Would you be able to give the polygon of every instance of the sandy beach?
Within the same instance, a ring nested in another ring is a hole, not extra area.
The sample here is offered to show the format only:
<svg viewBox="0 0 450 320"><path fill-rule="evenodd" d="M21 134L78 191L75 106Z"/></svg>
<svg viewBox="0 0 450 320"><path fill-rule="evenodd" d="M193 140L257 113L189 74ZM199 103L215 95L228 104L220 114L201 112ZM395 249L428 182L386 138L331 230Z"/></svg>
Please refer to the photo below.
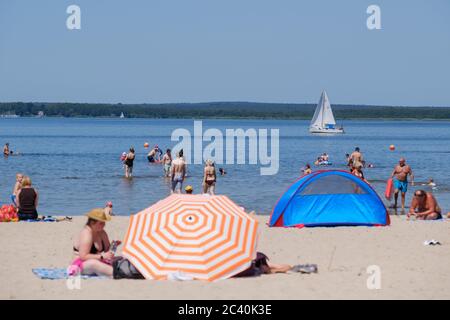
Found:
<svg viewBox="0 0 450 320"><path fill-rule="evenodd" d="M65 280L40 280L31 272L34 267L66 267L71 259L72 240L85 222L85 217L75 217L72 222L42 223L0 223L2 263L0 267L0 299L233 299L433 299L450 299L450 275L447 270L450 263L450 221L428 222L406 221L404 216L394 216L390 227L353 227L296 229L268 228L265 224L269 216L258 216L260 223L260 237L258 250L267 254L274 263L316 263L319 267L319 274L288 274L266 275L254 278L231 279L212 283L198 281L184 282L132 280L104 280L98 279L82 280L80 289L69 290ZM128 217L115 217L105 228L112 239L123 239L128 223ZM381 271L381 289L369 290L366 283L369 276L366 268L371 265L378 265ZM441 241L442 246L424 246L423 241L433 239Z"/></svg>

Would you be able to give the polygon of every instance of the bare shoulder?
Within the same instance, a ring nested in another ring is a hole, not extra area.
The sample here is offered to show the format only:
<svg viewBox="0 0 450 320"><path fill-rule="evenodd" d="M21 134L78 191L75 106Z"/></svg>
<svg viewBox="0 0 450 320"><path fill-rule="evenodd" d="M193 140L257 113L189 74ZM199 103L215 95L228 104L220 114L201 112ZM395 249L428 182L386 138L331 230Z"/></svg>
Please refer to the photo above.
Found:
<svg viewBox="0 0 450 320"><path fill-rule="evenodd" d="M91 239L93 238L92 233L87 227L83 227L83 228L80 233L80 238L87 239Z"/></svg>

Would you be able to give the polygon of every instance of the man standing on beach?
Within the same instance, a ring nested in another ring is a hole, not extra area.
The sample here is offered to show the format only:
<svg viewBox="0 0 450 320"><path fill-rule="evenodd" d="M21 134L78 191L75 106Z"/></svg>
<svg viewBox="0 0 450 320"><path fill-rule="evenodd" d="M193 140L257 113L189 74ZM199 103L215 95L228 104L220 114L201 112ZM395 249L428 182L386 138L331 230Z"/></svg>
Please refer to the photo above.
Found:
<svg viewBox="0 0 450 320"><path fill-rule="evenodd" d="M397 208L398 197L398 193L401 192L402 202L402 211L405 207L405 200L408 184L408 175L412 176L411 177L411 185L414 185L414 178L412 170L410 166L406 164L405 158L400 158L398 166L396 165L390 177L393 178L393 182L395 190L394 191L394 208Z"/></svg>

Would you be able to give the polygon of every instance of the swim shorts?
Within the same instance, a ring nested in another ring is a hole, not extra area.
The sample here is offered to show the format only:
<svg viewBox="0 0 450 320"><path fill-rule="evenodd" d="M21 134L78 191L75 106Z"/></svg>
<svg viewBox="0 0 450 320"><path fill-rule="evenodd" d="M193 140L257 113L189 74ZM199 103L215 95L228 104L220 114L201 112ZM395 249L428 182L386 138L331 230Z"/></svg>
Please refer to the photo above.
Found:
<svg viewBox="0 0 450 320"><path fill-rule="evenodd" d="M406 193L408 188L408 182L407 180L403 181L397 180L398 179L393 179L394 188L397 190L399 190L401 192Z"/></svg>

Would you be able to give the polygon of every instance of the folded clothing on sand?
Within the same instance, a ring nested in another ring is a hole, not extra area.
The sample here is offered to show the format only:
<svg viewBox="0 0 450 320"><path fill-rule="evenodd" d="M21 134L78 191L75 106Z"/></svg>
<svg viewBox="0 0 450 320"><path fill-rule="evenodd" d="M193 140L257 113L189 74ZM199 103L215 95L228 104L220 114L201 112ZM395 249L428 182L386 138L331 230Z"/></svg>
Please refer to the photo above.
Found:
<svg viewBox="0 0 450 320"><path fill-rule="evenodd" d="M35 275L41 279L48 279L53 280L68 279L69 277L68 273L66 268L35 268L31 270ZM82 280L83 279L108 279L110 278L105 276L89 275L81 275Z"/></svg>

